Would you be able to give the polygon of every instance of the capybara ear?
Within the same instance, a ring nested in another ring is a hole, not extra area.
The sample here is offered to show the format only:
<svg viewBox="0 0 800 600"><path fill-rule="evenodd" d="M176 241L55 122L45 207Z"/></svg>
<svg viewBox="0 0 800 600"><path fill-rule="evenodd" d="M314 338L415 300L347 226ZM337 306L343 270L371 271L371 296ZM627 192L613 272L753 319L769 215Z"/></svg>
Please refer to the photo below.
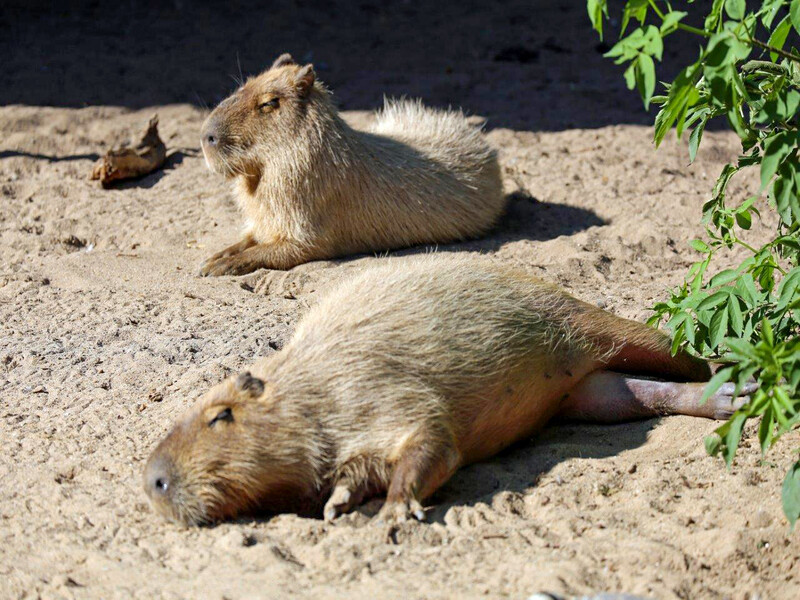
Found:
<svg viewBox="0 0 800 600"><path fill-rule="evenodd" d="M274 62L270 68L273 69L288 65L292 65L296 64L296 63L292 56L288 53L284 53L277 58Z"/></svg>
<svg viewBox="0 0 800 600"><path fill-rule="evenodd" d="M308 64L299 69L295 75L295 85L301 96L306 96L314 83L315 79L315 72L312 64Z"/></svg>
<svg viewBox="0 0 800 600"><path fill-rule="evenodd" d="M252 376L250 372L243 372L236 377L235 384L237 390L249 393L253 397L257 397L263 394L265 385L263 380Z"/></svg>

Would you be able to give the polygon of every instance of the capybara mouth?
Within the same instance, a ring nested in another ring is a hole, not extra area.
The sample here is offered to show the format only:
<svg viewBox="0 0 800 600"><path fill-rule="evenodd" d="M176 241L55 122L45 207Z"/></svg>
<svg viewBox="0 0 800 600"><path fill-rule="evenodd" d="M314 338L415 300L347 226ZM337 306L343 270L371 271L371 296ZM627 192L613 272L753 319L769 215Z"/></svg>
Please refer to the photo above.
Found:
<svg viewBox="0 0 800 600"><path fill-rule="evenodd" d="M192 498L188 498L182 493L178 491L175 498L158 498L148 493L148 497L151 508L158 514L166 520L174 524L188 527L203 526L208 526L213 524L217 521L210 517L207 510L201 503Z"/></svg>
<svg viewBox="0 0 800 600"><path fill-rule="evenodd" d="M221 148L209 148L206 143L202 143L201 146L206 166L211 172L225 176L227 178L231 178L236 175L236 171L231 163L229 158L226 158Z"/></svg>

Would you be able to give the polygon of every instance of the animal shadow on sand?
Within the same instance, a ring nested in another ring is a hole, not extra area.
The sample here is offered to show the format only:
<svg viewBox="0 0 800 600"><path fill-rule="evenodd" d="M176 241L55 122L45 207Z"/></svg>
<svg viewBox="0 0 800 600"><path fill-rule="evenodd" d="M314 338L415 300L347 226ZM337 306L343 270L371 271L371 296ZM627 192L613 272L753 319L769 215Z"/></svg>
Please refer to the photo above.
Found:
<svg viewBox="0 0 800 600"><path fill-rule="evenodd" d="M38 153L34 153L22 151L11 150L9 151L0 151L0 159L19 157L29 158L37 160L44 160L51 163L85 160L90 160L95 161L99 159L99 155L95 153L73 155L57 156L47 155Z"/></svg>
<svg viewBox="0 0 800 600"><path fill-rule="evenodd" d="M123 190L137 188L148 189L153 187L171 171L177 168L183 161L187 157L196 157L200 155L200 150L191 148L175 149L169 152L163 165L154 171L141 177L112 183L112 188Z"/></svg>
<svg viewBox="0 0 800 600"><path fill-rule="evenodd" d="M444 523L445 515L453 508L450 519L475 518L462 513L460 509L485 504L491 506L497 504L496 495L511 491L512 497L502 499L495 509L525 516L535 516L535 507L526 506L523 500L512 495L538 488L551 500L558 496L560 487L566 483L564 475L554 478L543 477L560 462L570 459L597 459L611 457L644 444L650 431L658 424L658 418L611 425L554 421L535 437L518 443L491 459L473 464L461 469L425 503L430 507L426 517L427 522Z"/></svg>
<svg viewBox="0 0 800 600"><path fill-rule="evenodd" d="M363 254L329 260L313 261L286 271L270 270L260 270L239 280L243 289L260 295L275 295L293 299L320 291L339 281L345 276L371 264L381 256L409 256L434 252L494 252L508 243L521 240L544 241L574 234L592 227L604 226L608 223L594 212L583 208L541 201L522 191L508 194L506 210L498 225L484 237L457 243L418 246L372 255Z"/></svg>
<svg viewBox="0 0 800 600"><path fill-rule="evenodd" d="M618 455L622 452L642 446L647 440L648 433L658 424L659 418L610 425L569 422L555 420L534 437L520 441L495 456L459 469L445 484L423 503L426 508L425 522L470 527L478 526L484 519L479 507L484 505L502 513L535 519L537 507L529 505L520 495L535 489L540 492L542 505L553 501L557 503L561 488L573 474L546 479L547 473L562 461L573 459L600 459ZM376 497L367 501L353 511L369 518L376 516L384 502L384 497ZM601 488L597 494L609 494L619 490ZM320 518L322 515L304 514L303 516ZM343 516L344 521L352 521L353 517Z"/></svg>

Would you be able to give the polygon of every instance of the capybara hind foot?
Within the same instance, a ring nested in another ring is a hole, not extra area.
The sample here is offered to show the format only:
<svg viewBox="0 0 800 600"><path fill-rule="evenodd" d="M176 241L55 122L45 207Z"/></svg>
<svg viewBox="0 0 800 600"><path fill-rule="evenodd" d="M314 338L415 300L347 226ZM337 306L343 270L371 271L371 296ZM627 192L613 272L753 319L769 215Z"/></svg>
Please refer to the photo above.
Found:
<svg viewBox="0 0 800 600"><path fill-rule="evenodd" d="M734 398L735 384L730 382L724 384L702 404L700 402L706 383L672 384L683 388L681 402L684 410L681 414L717 419L727 419L737 410L750 401L750 395L757 391L759 385L753 381L743 385L738 395Z"/></svg>
<svg viewBox="0 0 800 600"><path fill-rule="evenodd" d="M611 423L637 419L678 414L724 420L749 401L749 395L757 389L755 382L745 384L734 400L735 385L731 383L724 384L704 402L701 402L706 383L685 383L644 379L629 377L610 371L597 371L585 377L564 399L559 409L559 416L569 419Z"/></svg>

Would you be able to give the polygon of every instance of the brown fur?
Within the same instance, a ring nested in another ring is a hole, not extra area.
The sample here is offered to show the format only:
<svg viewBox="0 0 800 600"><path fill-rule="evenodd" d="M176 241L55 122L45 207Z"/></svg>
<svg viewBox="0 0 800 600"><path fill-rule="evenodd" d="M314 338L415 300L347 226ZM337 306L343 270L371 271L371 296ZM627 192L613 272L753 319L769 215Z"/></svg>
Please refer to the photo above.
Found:
<svg viewBox="0 0 800 600"><path fill-rule="evenodd" d="M363 252L380 251L417 244L447 242L478 236L489 230L502 212L504 200L496 154L487 144L478 130L468 124L461 113L429 109L414 101L388 102L370 132L352 129L340 118L325 87L316 79L312 65L300 66L284 54L264 73L248 81L214 110L203 126L202 145L208 167L234 181L234 194L247 221L242 241L211 257L202 268L203 275L240 275L260 268L287 269L307 261Z"/></svg>
<svg viewBox="0 0 800 600"><path fill-rule="evenodd" d="M500 267L488 259L468 256L426 256L388 260L355 276L322 298L300 322L292 339L282 351L254 365L250 373L227 380L207 393L156 449L145 472L145 485L158 511L186 523L210 522L259 509L273 511L318 506L328 498L324 516L331 518L375 494L388 493L384 517L422 516L421 502L463 465L488 457L541 428L592 375L613 367L680 380L707 380L708 365L683 353L671 358L668 338L657 330L609 314L515 270ZM167 493L157 492L153 486L159 475L171 484ZM571 402L576 412L585 412L585 402L578 393ZM230 408L231 419L210 423Z"/></svg>

